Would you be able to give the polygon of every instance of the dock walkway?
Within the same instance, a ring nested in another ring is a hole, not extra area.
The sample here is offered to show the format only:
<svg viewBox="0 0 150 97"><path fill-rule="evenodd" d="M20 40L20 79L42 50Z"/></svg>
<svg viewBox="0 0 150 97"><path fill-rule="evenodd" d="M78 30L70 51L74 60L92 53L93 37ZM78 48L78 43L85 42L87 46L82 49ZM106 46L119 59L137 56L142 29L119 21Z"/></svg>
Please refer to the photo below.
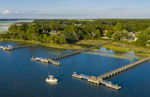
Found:
<svg viewBox="0 0 150 97"><path fill-rule="evenodd" d="M123 72L136 66L140 64L149 60L150 58L150 57L148 57L143 59L132 63L121 67L111 71L103 74L97 77L100 78L104 78L102 79L108 78L112 76L117 75L119 73Z"/></svg>
<svg viewBox="0 0 150 97"><path fill-rule="evenodd" d="M84 79L88 81L89 82L95 83L96 84L100 84L100 83L106 86L117 90L121 89L121 86L116 85L118 84L114 85L113 85L111 81L107 81L102 79L99 79L94 76L90 76L81 74L79 75L75 73L77 72L74 72L72 76L73 77L81 79Z"/></svg>
<svg viewBox="0 0 150 97"><path fill-rule="evenodd" d="M91 49L99 47L105 45L112 43L113 42L109 42L102 44L98 45L88 48L81 50L76 51L65 54L53 57L47 59L56 60L63 59L64 58L78 54L82 52L85 52Z"/></svg>

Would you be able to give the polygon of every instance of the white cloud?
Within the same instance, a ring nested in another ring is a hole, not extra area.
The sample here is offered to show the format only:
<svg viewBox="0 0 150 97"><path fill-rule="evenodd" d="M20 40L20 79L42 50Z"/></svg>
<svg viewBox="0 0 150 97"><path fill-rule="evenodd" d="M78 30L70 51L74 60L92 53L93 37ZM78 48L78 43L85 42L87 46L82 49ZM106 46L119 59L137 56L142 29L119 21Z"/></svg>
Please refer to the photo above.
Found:
<svg viewBox="0 0 150 97"><path fill-rule="evenodd" d="M51 12L48 13L51 14Z"/></svg>
<svg viewBox="0 0 150 97"><path fill-rule="evenodd" d="M1 13L4 14L11 14L11 11L9 10L5 10Z"/></svg>
<svg viewBox="0 0 150 97"><path fill-rule="evenodd" d="M20 12L13 10L15 9L9 8L11 9L4 9L2 12L2 14L18 14Z"/></svg>

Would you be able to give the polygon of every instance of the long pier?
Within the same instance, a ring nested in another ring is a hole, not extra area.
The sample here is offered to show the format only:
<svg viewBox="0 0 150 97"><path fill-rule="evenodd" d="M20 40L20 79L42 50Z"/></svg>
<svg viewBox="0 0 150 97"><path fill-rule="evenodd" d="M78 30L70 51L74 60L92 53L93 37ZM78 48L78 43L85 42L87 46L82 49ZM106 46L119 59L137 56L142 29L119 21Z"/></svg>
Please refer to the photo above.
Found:
<svg viewBox="0 0 150 97"><path fill-rule="evenodd" d="M140 64L149 60L150 58L150 57L145 58L143 59L132 63L121 67L111 71L103 74L97 77L97 78L101 79L105 79L118 74L132 68Z"/></svg>
<svg viewBox="0 0 150 97"><path fill-rule="evenodd" d="M40 44L36 44L24 45L18 46L14 46L13 49L18 49L22 48L33 47L43 45L43 43L38 43Z"/></svg>
<svg viewBox="0 0 150 97"><path fill-rule="evenodd" d="M143 59L132 63L121 67L111 71L103 74L97 77L93 76L83 75L84 74L77 75L75 71L74 74L72 76L76 78L82 79L86 79L88 81L93 83L100 84L100 83L106 85L108 87L119 90L120 88L121 90L121 86L117 86L117 85L118 84L114 85L110 82L105 80L104 79L114 76L120 73L130 69L147 61L150 59L150 57L145 58Z"/></svg>
<svg viewBox="0 0 150 97"><path fill-rule="evenodd" d="M56 60L63 59L64 58L78 54L82 52L85 52L91 49L99 47L105 45L112 43L113 42L109 42L102 44L98 45L88 48L81 50L76 51L69 53L57 56L49 58L47 59Z"/></svg>
<svg viewBox="0 0 150 97"><path fill-rule="evenodd" d="M88 81L89 82L91 82L97 84L102 84L106 86L117 90L121 89L121 86L116 85L118 84L114 85L113 85L111 81L107 81L102 79L99 79L94 76L90 76L82 74L78 75L78 73L77 75L75 71L72 76L73 77L80 79L84 79Z"/></svg>

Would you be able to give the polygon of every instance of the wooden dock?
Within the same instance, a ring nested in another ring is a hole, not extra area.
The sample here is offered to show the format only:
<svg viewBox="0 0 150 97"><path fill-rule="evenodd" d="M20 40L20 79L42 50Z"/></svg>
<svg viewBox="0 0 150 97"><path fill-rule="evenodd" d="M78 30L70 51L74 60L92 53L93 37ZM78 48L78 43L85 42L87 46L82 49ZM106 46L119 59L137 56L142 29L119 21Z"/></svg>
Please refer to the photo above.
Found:
<svg viewBox="0 0 150 97"><path fill-rule="evenodd" d="M82 52L85 52L91 49L99 47L105 45L112 43L113 42L109 42L102 44L98 45L88 48L81 50L76 51L65 54L54 57L48 58L49 59L53 60L57 60L65 58L71 56L78 54Z"/></svg>
<svg viewBox="0 0 150 97"><path fill-rule="evenodd" d="M97 77L100 79L103 79L108 78L112 76L116 75L127 70L132 68L140 64L149 60L150 58L150 57L145 58L143 59L132 63L121 67L111 71L103 74Z"/></svg>
<svg viewBox="0 0 150 97"><path fill-rule="evenodd" d="M84 79L88 81L89 82L97 84L102 84L106 86L117 90L121 89L121 86L116 85L118 84L114 85L113 85L111 81L107 81L102 79L100 79L94 76L90 76L82 74L78 75L78 73L77 75L75 71L72 76L73 77L80 79Z"/></svg>
<svg viewBox="0 0 150 97"><path fill-rule="evenodd" d="M62 65L58 62L50 59L44 58L38 58L40 57L33 58L33 57L29 60L35 61L39 61L43 63L51 63L55 65L59 66Z"/></svg>
<svg viewBox="0 0 150 97"><path fill-rule="evenodd" d="M120 73L132 68L145 62L149 60L150 58L150 57L148 57L146 58L143 59L132 63L121 67L111 71L103 74L97 77L93 76L89 76L85 75L82 74L78 75L74 72L72 76L76 78L83 79L89 80L88 81L93 83L100 84L100 83L106 85L106 86L111 88L119 90L117 89L121 89L121 86L116 85L118 84L114 85L109 81L103 80L112 76L114 76Z"/></svg>
<svg viewBox="0 0 150 97"><path fill-rule="evenodd" d="M81 50L76 51L65 54L54 57L48 58L43 58L39 60L42 62L48 63L52 63L52 64L60 66L61 65L58 61L57 63L57 60L65 58L71 56L78 54L82 52L85 52L91 49L99 47L105 45L112 43L113 42L109 42L102 44L98 45L88 48ZM37 61L39 61L35 59L37 58L31 58L31 60Z"/></svg>

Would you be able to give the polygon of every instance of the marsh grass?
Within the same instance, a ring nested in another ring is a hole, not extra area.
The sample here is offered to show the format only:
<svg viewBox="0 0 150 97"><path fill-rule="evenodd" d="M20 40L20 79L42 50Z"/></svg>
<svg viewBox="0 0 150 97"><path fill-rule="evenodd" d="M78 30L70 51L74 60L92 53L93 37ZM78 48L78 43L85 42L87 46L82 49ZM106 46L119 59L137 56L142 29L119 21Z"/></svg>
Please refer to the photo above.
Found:
<svg viewBox="0 0 150 97"><path fill-rule="evenodd" d="M111 57L123 59L126 59L132 62L134 59L142 59L143 57L136 56L132 55L116 55L105 53L97 53L87 52L87 54L91 54L103 56Z"/></svg>

